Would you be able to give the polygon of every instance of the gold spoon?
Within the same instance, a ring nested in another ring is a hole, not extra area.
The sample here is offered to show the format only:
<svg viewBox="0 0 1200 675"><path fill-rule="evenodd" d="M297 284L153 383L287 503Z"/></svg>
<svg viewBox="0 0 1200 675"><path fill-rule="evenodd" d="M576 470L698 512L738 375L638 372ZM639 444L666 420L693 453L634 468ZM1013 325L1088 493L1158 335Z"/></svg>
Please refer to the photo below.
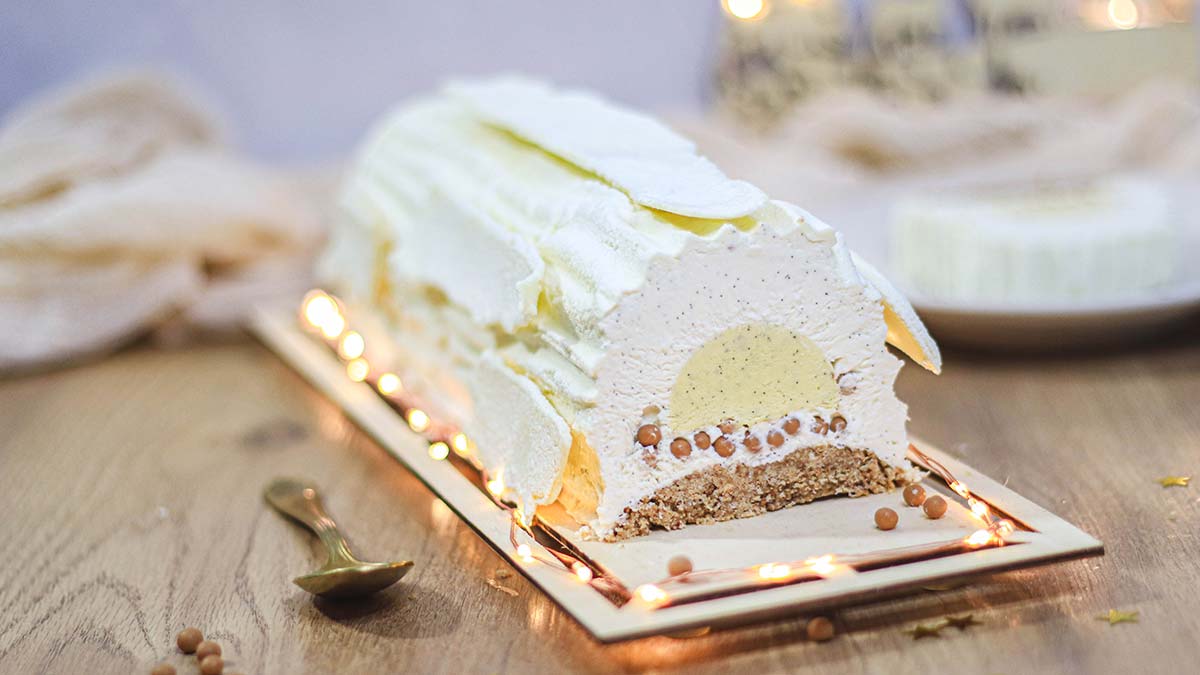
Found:
<svg viewBox="0 0 1200 675"><path fill-rule="evenodd" d="M320 569L294 579L294 583L309 593L328 598L350 598L363 596L383 589L400 580L414 564L410 561L379 563L362 562L353 555L345 538L324 508L315 486L297 479L281 478L271 482L264 491L265 500L274 508L317 534L327 551L328 559Z"/></svg>

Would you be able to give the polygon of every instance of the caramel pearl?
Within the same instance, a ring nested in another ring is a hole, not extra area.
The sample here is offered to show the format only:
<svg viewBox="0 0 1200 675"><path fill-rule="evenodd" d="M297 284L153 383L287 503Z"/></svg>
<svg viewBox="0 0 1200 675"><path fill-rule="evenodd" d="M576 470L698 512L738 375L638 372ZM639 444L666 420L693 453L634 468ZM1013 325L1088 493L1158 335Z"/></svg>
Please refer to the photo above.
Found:
<svg viewBox="0 0 1200 675"><path fill-rule="evenodd" d="M206 657L200 662L200 672L204 675L221 675L224 665L222 657L214 654Z"/></svg>
<svg viewBox="0 0 1200 675"><path fill-rule="evenodd" d="M834 415L829 424L830 429L836 433L844 430L847 425L845 418L840 415Z"/></svg>
<svg viewBox="0 0 1200 675"><path fill-rule="evenodd" d="M196 658L201 661L208 656L213 655L221 656L222 650L219 644L213 641L206 640L200 643L195 650Z"/></svg>
<svg viewBox="0 0 1200 675"><path fill-rule="evenodd" d="M743 441L743 444L749 452L758 452L761 448L761 441L757 436L747 433Z"/></svg>
<svg viewBox="0 0 1200 675"><path fill-rule="evenodd" d="M785 439L783 433L777 430L773 430L768 433L767 440L768 444L774 447L779 447L784 443Z"/></svg>
<svg viewBox="0 0 1200 675"><path fill-rule="evenodd" d="M714 442L713 447L718 455L726 458L731 456L734 451L734 447L732 441L725 436L721 436Z"/></svg>
<svg viewBox="0 0 1200 675"><path fill-rule="evenodd" d="M815 433L821 435L825 435L829 429L828 423L820 417L814 417L813 423L811 429Z"/></svg>
<svg viewBox="0 0 1200 675"><path fill-rule="evenodd" d="M691 561L687 556L681 555L677 555L668 560L667 566L668 574L673 577L689 573L693 570L693 565Z"/></svg>
<svg viewBox="0 0 1200 675"><path fill-rule="evenodd" d="M892 509L884 507L877 510L874 515L874 520L877 527L881 530L885 531L894 529L898 523L898 513Z"/></svg>
<svg viewBox="0 0 1200 675"><path fill-rule="evenodd" d="M160 663L151 670L151 675L176 675L176 669L171 664L165 663Z"/></svg>
<svg viewBox="0 0 1200 675"><path fill-rule="evenodd" d="M827 617L815 617L808 622L806 626L806 634L809 640L822 642L827 641L833 638L835 633L833 624Z"/></svg>
<svg viewBox="0 0 1200 675"><path fill-rule="evenodd" d="M786 433L790 435L795 435L799 432L800 426L800 421L796 418L789 418L783 423L783 428Z"/></svg>
<svg viewBox="0 0 1200 675"><path fill-rule="evenodd" d="M188 654L194 653L199 645L203 640L203 635L200 630L193 627L187 627L177 635L177 644L180 650Z"/></svg>
<svg viewBox="0 0 1200 675"><path fill-rule="evenodd" d="M948 508L947 502L940 496L935 495L926 499L923 505L924 512L927 517L931 519L939 519L944 516Z"/></svg>
<svg viewBox="0 0 1200 675"><path fill-rule="evenodd" d="M926 501L926 494L924 488L917 484L910 484L903 489L903 498L905 503L910 506L920 506Z"/></svg>
<svg viewBox="0 0 1200 675"><path fill-rule="evenodd" d="M658 426L654 424L647 424L640 427L637 432L637 439L640 444L644 446L651 447L656 446L661 440L661 432Z"/></svg>
<svg viewBox="0 0 1200 675"><path fill-rule="evenodd" d="M707 449L711 446L711 439L707 432L702 431L694 434L694 441L696 446L702 450Z"/></svg>
<svg viewBox="0 0 1200 675"><path fill-rule="evenodd" d="M689 442L685 439L680 437L673 440L670 445L670 452L677 458L684 458L690 455L692 450Z"/></svg>
<svg viewBox="0 0 1200 675"><path fill-rule="evenodd" d="M733 433L735 426L732 420L727 420L718 425L719 429L725 434Z"/></svg>

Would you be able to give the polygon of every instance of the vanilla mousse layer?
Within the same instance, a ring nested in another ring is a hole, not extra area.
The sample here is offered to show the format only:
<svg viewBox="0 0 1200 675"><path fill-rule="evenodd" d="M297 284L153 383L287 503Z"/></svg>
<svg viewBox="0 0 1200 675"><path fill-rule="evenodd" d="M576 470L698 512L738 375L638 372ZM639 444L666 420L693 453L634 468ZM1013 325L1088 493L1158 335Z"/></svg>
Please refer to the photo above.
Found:
<svg viewBox="0 0 1200 675"><path fill-rule="evenodd" d="M906 409L891 390L901 362L885 348L889 342L935 372L941 357L908 304L879 274L851 253L832 229L794 206L768 199L753 186L726 177L688 142L657 122L580 93L556 91L526 80L505 79L450 87L441 94L400 108L380 122L361 152L343 191L346 216L334 231L321 271L344 295L386 321L406 387L444 406L472 439L474 458L490 475L499 477L527 520L539 506L558 501L596 537L614 539L664 527L744 516L832 494L863 494L887 488L906 476ZM741 495L699 504L689 496L716 484Z"/></svg>

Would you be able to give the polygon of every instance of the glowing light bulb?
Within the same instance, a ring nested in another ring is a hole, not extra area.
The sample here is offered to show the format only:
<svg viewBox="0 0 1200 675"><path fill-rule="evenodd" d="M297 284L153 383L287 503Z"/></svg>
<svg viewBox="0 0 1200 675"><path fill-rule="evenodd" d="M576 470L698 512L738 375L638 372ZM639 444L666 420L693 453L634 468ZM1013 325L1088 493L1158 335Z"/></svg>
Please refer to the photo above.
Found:
<svg viewBox="0 0 1200 675"><path fill-rule="evenodd" d="M528 544L520 544L517 549L517 554L524 562L529 563L533 562L532 550Z"/></svg>
<svg viewBox="0 0 1200 675"><path fill-rule="evenodd" d="M1134 28L1139 24L1140 18L1140 12L1137 3L1133 0L1109 0L1107 7L1107 14L1110 22L1114 27L1122 30L1126 30Z"/></svg>
<svg viewBox="0 0 1200 675"><path fill-rule="evenodd" d="M998 521L992 526L996 536L1002 539L1012 535L1015 530L1015 527L1012 521L1006 519Z"/></svg>
<svg viewBox="0 0 1200 675"><path fill-rule="evenodd" d="M469 447L468 440L466 436L462 433L457 433L452 438L451 443L454 450L461 455L466 453Z"/></svg>
<svg viewBox="0 0 1200 675"><path fill-rule="evenodd" d="M766 8L765 0L724 0L723 5L727 12L734 17L741 20L751 20L759 18L764 15Z"/></svg>
<svg viewBox="0 0 1200 675"><path fill-rule="evenodd" d="M412 430L419 433L425 431L428 427L430 423L430 419L426 413L415 408L410 410L407 415L407 420L409 425Z"/></svg>
<svg viewBox="0 0 1200 675"><path fill-rule="evenodd" d="M306 321L313 327L322 327L331 318L340 314L336 304L328 295L318 289L307 292L302 304L302 313Z"/></svg>
<svg viewBox="0 0 1200 675"><path fill-rule="evenodd" d="M430 457L437 461L445 460L449 455L450 450L447 444L439 441L429 445L428 452Z"/></svg>
<svg viewBox="0 0 1200 675"><path fill-rule="evenodd" d="M342 333L345 328L345 320L338 314L334 314L326 319L320 326L322 332L325 337L331 340L335 339Z"/></svg>
<svg viewBox="0 0 1200 675"><path fill-rule="evenodd" d="M959 481L955 480L949 484L949 487L962 497L965 498L970 498L970 493L965 484Z"/></svg>
<svg viewBox="0 0 1200 675"><path fill-rule="evenodd" d="M761 578L774 580L786 578L790 575L791 569L789 565L785 564L767 563L758 568L758 573Z"/></svg>
<svg viewBox="0 0 1200 675"><path fill-rule="evenodd" d="M364 381L369 373L369 364L365 359L357 358L350 361L347 365L347 373L350 379L356 382L360 382Z"/></svg>
<svg viewBox="0 0 1200 675"><path fill-rule="evenodd" d="M823 576L830 574L835 571L837 567L833 562L833 555L826 555L816 558L807 560L806 565L816 573Z"/></svg>
<svg viewBox="0 0 1200 675"><path fill-rule="evenodd" d="M501 497L505 489L505 485L502 478L502 473L498 472L492 479L486 482L486 489L494 496Z"/></svg>
<svg viewBox="0 0 1200 675"><path fill-rule="evenodd" d="M992 538L992 533L987 530L978 530L964 540L969 546L976 547L980 547L986 545Z"/></svg>
<svg viewBox="0 0 1200 675"><path fill-rule="evenodd" d="M341 337L338 349L339 355L344 359L349 360L357 358L362 356L365 350L365 342L361 334L354 331L347 331Z"/></svg>
<svg viewBox="0 0 1200 675"><path fill-rule="evenodd" d="M969 498L968 501L972 512L980 519L987 519L989 512L987 505L980 501L973 498Z"/></svg>
<svg viewBox="0 0 1200 675"><path fill-rule="evenodd" d="M643 601L647 603L657 603L666 599L667 595L663 590L652 584L645 584L635 588L635 594Z"/></svg>
<svg viewBox="0 0 1200 675"><path fill-rule="evenodd" d="M379 378L376 384L377 388L382 394L389 395L394 393L400 390L402 385L399 377L393 373L383 373Z"/></svg>
<svg viewBox="0 0 1200 675"><path fill-rule="evenodd" d="M572 569L576 577L583 583L589 583L593 578L593 573L591 569L582 563L577 561L572 564Z"/></svg>

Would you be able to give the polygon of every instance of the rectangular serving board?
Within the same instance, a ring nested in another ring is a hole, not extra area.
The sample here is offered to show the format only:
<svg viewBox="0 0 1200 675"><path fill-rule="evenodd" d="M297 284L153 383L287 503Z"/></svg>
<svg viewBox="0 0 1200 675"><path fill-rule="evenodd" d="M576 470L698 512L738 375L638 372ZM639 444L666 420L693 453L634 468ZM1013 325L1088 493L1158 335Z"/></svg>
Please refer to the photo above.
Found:
<svg viewBox="0 0 1200 675"><path fill-rule="evenodd" d="M1102 542L943 452L917 441L922 451L945 466L977 496L1022 526L1005 545L898 563L864 571L844 570L828 577L783 585L761 585L748 576L672 591L672 604L656 608L636 601L620 606L562 569L543 562L521 562L510 542L510 516L449 462L432 460L427 453L427 442L409 429L404 419L366 384L350 381L336 355L299 328L294 310L263 308L251 319L251 331L269 348L339 406L357 424L416 475L487 542L603 643L712 627L726 627L878 599L928 585L1103 553ZM737 568L778 561L800 560L832 553L840 555L865 553L959 539L979 529L980 525L956 498L944 518L932 521L900 507L899 492L858 498L832 498L751 518L666 531L615 543L588 541L577 536L575 523L554 508L538 512L544 526L628 589L666 577L665 561L675 554L689 555L698 569ZM873 527L873 511L886 504L901 512L902 527L887 533ZM922 484L951 496L945 484L931 478Z"/></svg>

